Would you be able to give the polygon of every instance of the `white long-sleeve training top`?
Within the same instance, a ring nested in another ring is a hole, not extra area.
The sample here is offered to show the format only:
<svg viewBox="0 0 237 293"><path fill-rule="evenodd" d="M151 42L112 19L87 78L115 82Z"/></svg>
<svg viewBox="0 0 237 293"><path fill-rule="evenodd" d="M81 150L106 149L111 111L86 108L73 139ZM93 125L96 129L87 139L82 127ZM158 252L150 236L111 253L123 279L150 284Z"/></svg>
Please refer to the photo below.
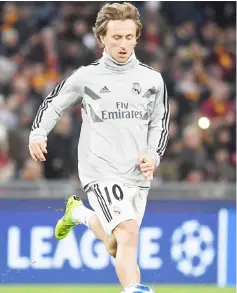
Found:
<svg viewBox="0 0 237 293"><path fill-rule="evenodd" d="M126 63L118 63L105 51L102 58L88 66L81 67L68 78L62 81L45 99L39 109L34 121L30 135L30 141L40 138L46 139L49 133L65 110L76 104L82 104L82 125L78 148L78 166L80 179L84 187L93 182L105 180L120 182L131 186L150 187L150 181L145 180L138 167L137 161L139 156L146 153L154 157L157 167L165 151L168 140L169 116L169 107L166 87L160 73L152 68L140 62L133 53Z"/></svg>

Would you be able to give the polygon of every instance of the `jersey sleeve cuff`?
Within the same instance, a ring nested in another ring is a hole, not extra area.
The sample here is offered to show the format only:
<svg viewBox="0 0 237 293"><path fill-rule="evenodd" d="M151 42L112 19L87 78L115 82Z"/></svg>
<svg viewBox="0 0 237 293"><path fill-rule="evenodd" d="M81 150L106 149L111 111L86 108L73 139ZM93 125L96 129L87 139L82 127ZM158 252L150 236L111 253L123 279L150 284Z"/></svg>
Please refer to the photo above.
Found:
<svg viewBox="0 0 237 293"><path fill-rule="evenodd" d="M155 163L155 168L159 166L160 162L160 157L156 152L149 150L148 150L147 154L151 156L153 159Z"/></svg>
<svg viewBox="0 0 237 293"><path fill-rule="evenodd" d="M31 131L29 138L29 142L36 141L34 140L41 139L45 139L43 140L47 141L47 133L45 129L41 128L36 128L38 129L33 129L35 130Z"/></svg>

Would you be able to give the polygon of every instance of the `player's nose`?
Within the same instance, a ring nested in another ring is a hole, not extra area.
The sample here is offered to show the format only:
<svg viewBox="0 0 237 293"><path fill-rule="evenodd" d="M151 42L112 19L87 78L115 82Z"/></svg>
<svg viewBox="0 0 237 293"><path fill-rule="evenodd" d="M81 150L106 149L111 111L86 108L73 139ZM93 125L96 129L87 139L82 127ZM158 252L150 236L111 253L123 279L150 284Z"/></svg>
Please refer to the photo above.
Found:
<svg viewBox="0 0 237 293"><path fill-rule="evenodd" d="M124 38L123 40L122 38L120 45L121 50L125 51L126 47Z"/></svg>

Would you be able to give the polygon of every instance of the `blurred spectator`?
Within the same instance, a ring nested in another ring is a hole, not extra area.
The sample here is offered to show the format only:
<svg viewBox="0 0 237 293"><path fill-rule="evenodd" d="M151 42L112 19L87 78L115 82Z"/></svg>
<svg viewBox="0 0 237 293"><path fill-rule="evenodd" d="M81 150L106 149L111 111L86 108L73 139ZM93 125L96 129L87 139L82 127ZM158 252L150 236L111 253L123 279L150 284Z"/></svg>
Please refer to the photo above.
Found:
<svg viewBox="0 0 237 293"><path fill-rule="evenodd" d="M20 175L20 179L25 181L28 182L33 182L34 184L34 193L36 197L41 196L41 197L50 192L48 188L46 180L43 175L43 166L41 162L36 162L30 158L28 159L27 159Z"/></svg>
<svg viewBox="0 0 237 293"><path fill-rule="evenodd" d="M41 180L42 180L43 176L43 167L41 163L40 162L36 162L31 159L27 159L24 166L22 171L21 178L25 180L26 181L31 181L35 182Z"/></svg>
<svg viewBox="0 0 237 293"><path fill-rule="evenodd" d="M217 174L217 178L215 178L219 181L234 181L235 177L235 172L234 168L230 165L230 158L228 150L223 148L224 149L218 149L215 154L215 160L216 164L215 169Z"/></svg>
<svg viewBox="0 0 237 293"><path fill-rule="evenodd" d="M15 178L19 178L19 175L28 157L28 142L27 137L24 136L24 134L19 127L18 128L14 128L8 131L8 136L7 138L9 146L9 154L15 163L15 175L14 173Z"/></svg>
<svg viewBox="0 0 237 293"><path fill-rule="evenodd" d="M197 183L195 184L202 182L204 179L203 173L202 169L197 169L199 168L195 169L196 168L189 170L189 171L186 177L186 181L189 183L195 183L193 184Z"/></svg>
<svg viewBox="0 0 237 293"><path fill-rule="evenodd" d="M180 180L184 180L189 178L187 177L190 176L190 171L196 170L195 175L199 174L198 170L200 170L204 165L207 158L207 156L204 148L203 147L200 130L198 129L194 126L188 126L184 129L183 134L183 143L182 152L180 155L179 172Z"/></svg>
<svg viewBox="0 0 237 293"><path fill-rule="evenodd" d="M7 131L5 127L4 126L0 126L0 181L6 181L10 180L14 178L15 166L14 162L10 156L9 155L9 148L7 140Z"/></svg>
<svg viewBox="0 0 237 293"><path fill-rule="evenodd" d="M162 163L156 171L156 175L163 181L184 180L193 183L204 181L235 181L236 151L236 110L235 106L236 94L236 3L227 1L217 2L200 2L196 1L188 2L137 1L133 3L138 7L143 24L143 33L136 48L136 55L140 60L161 72L166 83L170 99L170 139ZM49 136L47 160L42 166L28 160L28 137L32 122L40 105L44 99L60 80L64 79L80 66L86 65L100 58L102 50L92 34L92 30L98 10L105 2L4 2L0 9L0 180L8 180L20 178L37 182L45 178L50 179L73 178L77 177L77 143L81 125L81 109L79 105L69 113L64 115ZM200 117L207 117L210 124L207 129L201 129L198 123Z"/></svg>
<svg viewBox="0 0 237 293"><path fill-rule="evenodd" d="M64 179L69 178L73 175L77 173L77 154L72 152L73 148L73 137L71 136L72 126L72 121L70 116L66 112L61 118L48 140L47 147L48 153L46 157L46 162L44 166L44 173L46 178L51 179Z"/></svg>
<svg viewBox="0 0 237 293"><path fill-rule="evenodd" d="M17 69L17 65L8 58L0 54L0 89L3 85L7 85L6 84L11 81L10 80L16 71Z"/></svg>

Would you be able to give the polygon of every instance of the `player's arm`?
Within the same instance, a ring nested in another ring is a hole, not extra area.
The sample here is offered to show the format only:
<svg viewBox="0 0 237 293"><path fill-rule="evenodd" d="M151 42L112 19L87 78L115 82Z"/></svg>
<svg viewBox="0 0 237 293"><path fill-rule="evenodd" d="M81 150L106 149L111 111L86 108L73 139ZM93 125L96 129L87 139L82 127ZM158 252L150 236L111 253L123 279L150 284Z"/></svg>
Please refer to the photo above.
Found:
<svg viewBox="0 0 237 293"><path fill-rule="evenodd" d="M156 94L154 106L152 111L148 128L148 145L147 154L140 157L140 169L146 178L152 179L152 177L154 170L159 164L160 160L164 153L168 142L169 132L169 107L167 89L162 77L160 75L160 80L157 93Z"/></svg>
<svg viewBox="0 0 237 293"><path fill-rule="evenodd" d="M157 91L153 110L148 128L148 149L147 153L153 157L155 161L155 167L159 166L160 160L164 153L168 142L169 132L169 119L170 115L168 97L166 86L164 82L162 77L160 75L160 81L158 91Z"/></svg>
<svg viewBox="0 0 237 293"><path fill-rule="evenodd" d="M30 134L29 141L29 149L31 157L35 160L45 161L45 156L43 155L47 153L46 145L47 147L47 137L50 132L53 128L59 119L62 114L71 106L76 103L82 103L82 92L81 88L78 84L78 82L83 75L79 72L83 69L79 69L68 78L64 80L56 86L52 92L48 95L41 105L37 113L32 126L32 130Z"/></svg>

